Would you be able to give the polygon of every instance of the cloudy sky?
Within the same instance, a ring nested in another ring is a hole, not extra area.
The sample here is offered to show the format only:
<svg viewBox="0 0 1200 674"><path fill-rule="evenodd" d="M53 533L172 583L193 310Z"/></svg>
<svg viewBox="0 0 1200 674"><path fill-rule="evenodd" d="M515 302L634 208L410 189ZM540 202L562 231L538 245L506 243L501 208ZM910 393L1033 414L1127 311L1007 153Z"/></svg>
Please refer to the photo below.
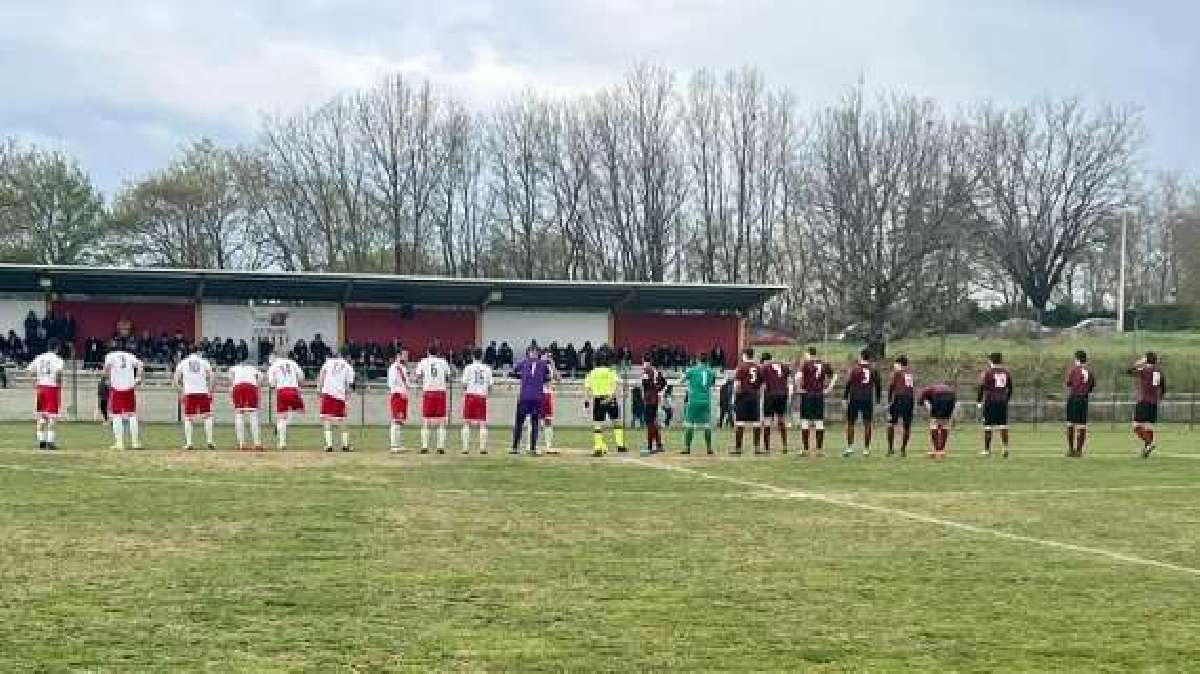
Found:
<svg viewBox="0 0 1200 674"><path fill-rule="evenodd" d="M252 139L262 114L292 111L373 82L391 70L426 75L480 107L527 87L569 94L613 83L635 61L650 61L685 72L700 67L759 66L771 85L791 88L801 106L810 109L833 100L861 78L871 90L898 89L931 96L953 106L983 99L1020 103L1045 95L1079 95L1091 102L1135 103L1142 108L1149 139L1142 158L1146 166L1200 174L1200 39L1200 2L1178 1L1040 0L895 0L823 2L800 0L444 0L429 2L345 0L0 0L0 136L12 135L77 154L106 192L163 164L182 144L204 135L229 142Z"/></svg>

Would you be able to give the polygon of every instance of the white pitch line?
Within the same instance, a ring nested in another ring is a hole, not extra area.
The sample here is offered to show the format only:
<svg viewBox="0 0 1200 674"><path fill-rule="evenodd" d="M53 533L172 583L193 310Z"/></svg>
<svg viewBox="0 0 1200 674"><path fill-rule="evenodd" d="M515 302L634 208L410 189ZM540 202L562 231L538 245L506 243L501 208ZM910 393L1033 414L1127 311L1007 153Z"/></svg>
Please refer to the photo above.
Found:
<svg viewBox="0 0 1200 674"><path fill-rule="evenodd" d="M795 490L768 484L704 472L676 465L657 463L636 459L626 459L631 463L647 468L670 471L728 483L799 499L821 502L846 508L863 510L957 530L1050 548L1100 557L1131 564L1157 568L1200 577L1200 569L1104 549L1011 533L901 509L859 502L815 492Z"/></svg>

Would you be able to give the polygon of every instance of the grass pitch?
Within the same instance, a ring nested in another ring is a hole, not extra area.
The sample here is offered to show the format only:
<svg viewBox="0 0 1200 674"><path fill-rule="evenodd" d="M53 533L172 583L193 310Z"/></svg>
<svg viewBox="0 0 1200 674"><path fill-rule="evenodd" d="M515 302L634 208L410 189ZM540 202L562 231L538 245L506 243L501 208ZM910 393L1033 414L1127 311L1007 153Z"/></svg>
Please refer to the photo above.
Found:
<svg viewBox="0 0 1200 674"><path fill-rule="evenodd" d="M0 671L128 670L662 670L1188 670L1200 659L1200 435L1165 428L1156 457L1142 462L1127 429L1094 428L1090 456L1078 461L1061 457L1061 427L1015 428L1013 460L981 460L976 427L959 427L946 462L924 459L927 440L918 432L908 459L864 458L661 457L593 460L576 451L557 458L387 455L383 428L359 437L356 454L320 454L317 429L298 430L289 453L177 452L177 428L149 426L146 451L108 452L109 436L97 425L64 425L57 455L30 450L31 425L0 425ZM559 446L587 447L587 432L559 430ZM502 453L506 432L493 430L493 449Z"/></svg>

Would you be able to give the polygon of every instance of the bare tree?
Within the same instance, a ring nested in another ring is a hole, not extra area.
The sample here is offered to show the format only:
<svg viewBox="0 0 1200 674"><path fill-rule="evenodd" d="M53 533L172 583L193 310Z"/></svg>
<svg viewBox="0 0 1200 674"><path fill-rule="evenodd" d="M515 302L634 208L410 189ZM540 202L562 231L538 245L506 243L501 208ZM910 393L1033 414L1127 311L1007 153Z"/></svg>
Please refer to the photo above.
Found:
<svg viewBox="0 0 1200 674"><path fill-rule="evenodd" d="M998 266L1007 271L1031 307L1041 316L1068 270L1102 232L1101 221L1112 216L1124 201L1133 155L1140 142L1140 121L1132 109L1107 107L1091 113L1078 100L1048 101L1008 111L990 105L979 108L975 123L982 178L980 197L972 201L979 234Z"/></svg>

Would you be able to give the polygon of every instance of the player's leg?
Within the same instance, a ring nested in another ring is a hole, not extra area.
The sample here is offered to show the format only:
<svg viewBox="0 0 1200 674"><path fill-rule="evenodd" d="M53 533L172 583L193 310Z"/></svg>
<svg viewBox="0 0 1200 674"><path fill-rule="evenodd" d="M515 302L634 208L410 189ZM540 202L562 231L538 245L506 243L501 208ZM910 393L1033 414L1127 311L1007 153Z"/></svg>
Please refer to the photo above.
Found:
<svg viewBox="0 0 1200 674"><path fill-rule="evenodd" d="M613 431L614 441L618 453L623 453L627 451L627 447L625 441L625 433L623 425L621 421L619 403L614 399L607 404L607 417Z"/></svg>
<svg viewBox="0 0 1200 674"><path fill-rule="evenodd" d="M287 438L288 428L293 414L291 410L281 411L277 408L276 428L277 436L277 448L283 451L287 446Z"/></svg>
<svg viewBox="0 0 1200 674"><path fill-rule="evenodd" d="M519 454L519 447L523 434L525 418L529 413L530 402L519 399L516 409L511 441L510 454Z"/></svg>
<svg viewBox="0 0 1200 674"><path fill-rule="evenodd" d="M397 453L401 451L404 443L403 434L403 424L398 420L393 418L389 427L389 445L390 449L393 453Z"/></svg>
<svg viewBox="0 0 1200 674"><path fill-rule="evenodd" d="M913 420L913 408L912 403L909 403L901 418L902 424L902 436L900 452L901 457L907 456L907 451L911 435Z"/></svg>
<svg viewBox="0 0 1200 674"><path fill-rule="evenodd" d="M985 457L990 456L994 430L992 419L993 414L991 404L985 402L982 409L983 423L983 448L980 455Z"/></svg>
<svg viewBox="0 0 1200 674"><path fill-rule="evenodd" d="M36 438L38 442L39 449L45 449L47 444L46 433L46 417L39 413L35 418L35 424Z"/></svg>
<svg viewBox="0 0 1200 674"><path fill-rule="evenodd" d="M554 428L553 419L548 417L543 420L542 432L544 439L544 449L547 454L557 454L558 452L553 448Z"/></svg>
<svg viewBox="0 0 1200 674"><path fill-rule="evenodd" d="M234 426L236 446L239 451L246 449L245 440L245 413L241 410L235 410L234 417Z"/></svg>
<svg viewBox="0 0 1200 674"><path fill-rule="evenodd" d="M337 420L340 432L341 444L341 448L343 452L350 452L352 448L349 429L347 423L347 418L343 415Z"/></svg>
<svg viewBox="0 0 1200 674"><path fill-rule="evenodd" d="M142 448L140 440L140 429L139 420L135 412L131 412L128 416L127 421L131 446L134 450Z"/></svg>
<svg viewBox="0 0 1200 674"><path fill-rule="evenodd" d="M892 400L888 406L888 416L885 430L887 446L887 456L893 456L894 452L896 426L899 420L899 400Z"/></svg>
<svg viewBox="0 0 1200 674"><path fill-rule="evenodd" d="M486 455L488 452L488 441L489 431L486 422L479 423L477 428L478 432L478 445L480 454Z"/></svg>
<svg viewBox="0 0 1200 674"><path fill-rule="evenodd" d="M1082 398L1077 406L1076 419L1075 457L1082 457L1085 449L1088 430L1088 398Z"/></svg>
<svg viewBox="0 0 1200 674"><path fill-rule="evenodd" d="M110 415L110 420L114 440L113 449L124 449L124 414L114 413Z"/></svg>
<svg viewBox="0 0 1200 674"><path fill-rule="evenodd" d="M863 405L862 413L863 425L863 440L864 444L863 455L866 456L870 454L870 450L873 433L873 407L871 404Z"/></svg>
<svg viewBox="0 0 1200 674"><path fill-rule="evenodd" d="M539 442L541 422L541 408L540 404L535 404L531 407L530 414L530 454L536 457L539 453L538 446Z"/></svg>
<svg viewBox="0 0 1200 674"><path fill-rule="evenodd" d="M185 412L182 422L184 438L184 444L183 448L186 450L192 450L194 446L194 416Z"/></svg>
<svg viewBox="0 0 1200 674"><path fill-rule="evenodd" d="M445 450L447 434L447 420L444 415L443 417L435 421L436 439L437 453L444 454Z"/></svg>
<svg viewBox="0 0 1200 674"><path fill-rule="evenodd" d="M472 423L463 419L460 430L461 454L470 454L470 431Z"/></svg>
<svg viewBox="0 0 1200 674"><path fill-rule="evenodd" d="M849 456L853 454L855 450L855 427L857 423L859 410L854 401L850 401L847 405L847 410L845 428L845 439L846 443L843 452L843 456Z"/></svg>
<svg viewBox="0 0 1200 674"><path fill-rule="evenodd" d="M45 428L46 448L52 450L57 449L56 438L56 417L52 414L50 414L45 417Z"/></svg>

